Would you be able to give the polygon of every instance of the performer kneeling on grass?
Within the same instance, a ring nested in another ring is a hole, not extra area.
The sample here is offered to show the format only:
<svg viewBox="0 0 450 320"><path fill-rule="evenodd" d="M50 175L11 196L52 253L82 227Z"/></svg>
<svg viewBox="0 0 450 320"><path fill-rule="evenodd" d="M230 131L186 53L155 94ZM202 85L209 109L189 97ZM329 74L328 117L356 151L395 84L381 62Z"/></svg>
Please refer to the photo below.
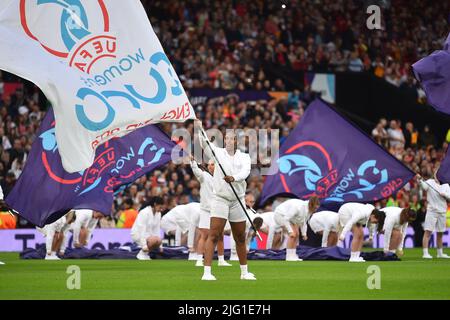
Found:
<svg viewBox="0 0 450 320"><path fill-rule="evenodd" d="M46 253L45 260L61 260L57 255L58 250L60 255L64 255L67 244L66 240L68 237L67 229L69 228L70 224L76 221L77 217L74 210L70 210L67 214L56 221L50 224L46 225L42 228L36 227L36 229L42 233L46 239Z"/></svg>
<svg viewBox="0 0 450 320"><path fill-rule="evenodd" d="M161 227L164 232L169 236L175 236L175 246L181 246L187 244L187 234L189 230L191 209L192 208L188 207L193 203L185 205L178 205L173 208L163 215L161 221Z"/></svg>
<svg viewBox="0 0 450 320"><path fill-rule="evenodd" d="M87 209L77 209L75 211L77 218L75 222L72 227L73 235L73 243L75 248L80 248L86 246L90 242L92 232L96 227L99 220L105 216L100 212Z"/></svg>
<svg viewBox="0 0 450 320"><path fill-rule="evenodd" d="M386 253L390 252L393 253L397 253L397 255L402 256L403 254L404 239L405 239L408 223L412 223L417 217L417 213L413 210L409 208L391 207L387 207L380 210L386 213L386 215L382 231L384 234L384 252Z"/></svg>
<svg viewBox="0 0 450 320"><path fill-rule="evenodd" d="M197 260L195 266L204 267L203 261L205 246L210 227L210 212L211 208L210 204L213 197L213 176L215 168L214 160L209 160L207 170L201 170L192 156L191 159L191 167L194 174L200 183L200 217L198 227L199 233L199 237L197 245ZM218 259L218 266L230 266L232 265L225 261L224 254L223 232L219 237L217 245Z"/></svg>
<svg viewBox="0 0 450 320"><path fill-rule="evenodd" d="M153 197L142 206L131 229L131 238L141 249L137 255L136 258L140 260L151 260L149 253L150 250L158 248L162 251L162 240L160 236L161 214L160 212L163 205L163 199L160 197Z"/></svg>
<svg viewBox="0 0 450 320"><path fill-rule="evenodd" d="M434 174L434 179L429 179L425 182L420 175L415 176L419 181L421 186L427 193L427 210L425 218L424 227L425 232L423 238L423 259L432 259L432 257L429 253L428 248L431 235L436 229L437 237L437 258L442 258L446 259L450 258L447 254L443 253L443 234L446 230L446 220L447 204L450 200L450 188L449 184L441 184L436 175L437 169Z"/></svg>
<svg viewBox="0 0 450 320"><path fill-rule="evenodd" d="M297 256L296 249L299 238L299 227L300 227L303 240L307 241L307 222L311 214L317 210L320 205L319 197L313 196L307 201L296 199L291 199L287 200L276 207L274 212L275 212L274 218L277 228L281 228L283 232L288 234L289 236L287 243L286 256L286 261L303 261Z"/></svg>
<svg viewBox="0 0 450 320"><path fill-rule="evenodd" d="M360 255L363 243L364 237L363 227L369 224L379 224L379 227L383 225L385 217L385 213L376 209L372 204L350 203L346 203L340 207L339 212L338 210L340 227L343 228L340 234L339 240L344 241L347 233L351 230L353 234L353 239L351 245L351 255L349 261L352 262L366 262Z"/></svg>
<svg viewBox="0 0 450 320"><path fill-rule="evenodd" d="M216 166L222 165L227 175L225 177L221 169L215 168L213 179L213 191L214 195L211 205L211 212L210 229L205 249L204 272L202 280L217 280L211 273L211 265L215 247L228 219L230 223L233 235L236 242L236 248L240 264L242 280L256 280L255 276L248 271L247 262L246 233L246 216L238 200L233 192L229 183L231 183L243 205L246 188L246 183L245 179L249 176L251 169L251 160L249 155L236 149L236 144L237 140L235 134L227 134L225 137L225 148L216 147L211 142L208 146L207 138L203 136L202 132L198 132L200 143L205 153L210 159L214 159ZM201 128L201 121L196 120L196 124ZM211 147L214 150L215 158L212 152Z"/></svg>
<svg viewBox="0 0 450 320"><path fill-rule="evenodd" d="M322 247L329 247L337 245L338 237L337 233L339 228L339 217L338 213L331 211L320 211L313 214L309 221L309 225L314 233L322 235Z"/></svg>

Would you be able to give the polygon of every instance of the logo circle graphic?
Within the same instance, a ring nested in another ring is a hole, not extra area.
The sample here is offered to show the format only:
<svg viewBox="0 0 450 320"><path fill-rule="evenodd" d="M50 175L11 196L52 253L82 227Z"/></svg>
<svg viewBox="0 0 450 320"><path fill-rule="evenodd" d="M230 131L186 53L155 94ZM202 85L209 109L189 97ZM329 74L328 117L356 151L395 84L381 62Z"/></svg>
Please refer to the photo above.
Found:
<svg viewBox="0 0 450 320"><path fill-rule="evenodd" d="M294 145L287 150L286 151L284 155L292 154L295 151L303 147L312 147L318 150L324 157L326 161L328 172L332 173L336 173L333 167L330 155L322 145L314 141L303 141ZM293 193L290 188L287 182L285 175L281 172L279 176L284 190L288 193ZM310 197L314 195L317 195L316 192L311 192L313 193L303 196L306 198Z"/></svg>
<svg viewBox="0 0 450 320"><path fill-rule="evenodd" d="M27 21L26 10L27 0L20 0L19 8L20 16L20 21L23 29L26 34L31 38L36 41L40 43L43 48L48 52L53 55L62 58L67 58L70 52L64 52L60 50L51 47L45 44L45 42L40 39L31 31ZM103 26L104 32L109 32L110 24L109 20L109 16L104 0L97 0L99 6L103 17Z"/></svg>

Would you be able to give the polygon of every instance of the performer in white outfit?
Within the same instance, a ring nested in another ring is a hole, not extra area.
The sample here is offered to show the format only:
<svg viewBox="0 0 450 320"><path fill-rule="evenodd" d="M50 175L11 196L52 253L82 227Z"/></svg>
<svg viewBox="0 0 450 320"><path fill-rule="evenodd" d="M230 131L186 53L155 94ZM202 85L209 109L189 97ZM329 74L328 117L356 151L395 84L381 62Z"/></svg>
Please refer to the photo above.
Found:
<svg viewBox="0 0 450 320"><path fill-rule="evenodd" d="M425 217L424 228L425 232L423 238L423 259L433 259L429 252L428 248L430 237L435 230L437 234L437 257L446 259L450 257L443 252L443 234L446 229L446 218L447 204L450 200L450 188L449 184L441 184L437 178L435 173L433 179L429 179L425 181L419 175L415 177L419 180L421 186L427 193L427 212Z"/></svg>
<svg viewBox="0 0 450 320"><path fill-rule="evenodd" d="M75 211L77 218L73 224L71 228L73 232L73 244L75 248L79 248L87 245L91 239L91 235L93 231L96 227L98 223L99 219L105 216L100 212L87 209L76 209Z"/></svg>
<svg viewBox="0 0 450 320"><path fill-rule="evenodd" d="M46 253L45 260L61 260L57 255L58 251L60 255L64 255L67 244L67 241L64 240L68 238L68 234L67 230L72 223L77 219L75 211L72 210L61 218L50 224L46 225L42 228L36 227L36 229L42 233L46 239Z"/></svg>
<svg viewBox="0 0 450 320"><path fill-rule="evenodd" d="M376 209L372 204L353 203L349 202L341 206L338 212L339 214L339 220L340 228L343 228L338 239L344 242L346 234L351 230L353 234L353 239L351 245L351 255L349 261L352 262L366 262L360 255L364 238L363 228L366 226L370 229L371 227L367 225L372 223L375 224L380 223L382 225L384 221L385 213Z"/></svg>
<svg viewBox="0 0 450 320"><path fill-rule="evenodd" d="M277 228L281 228L289 237L287 242L286 257L286 261L303 261L297 256L296 249L300 234L299 233L299 229L300 227L303 240L307 240L307 222L311 214L315 212L320 205L318 197L314 196L306 201L298 199L290 199L285 201L276 207L274 212L275 212L274 218Z"/></svg>
<svg viewBox="0 0 450 320"><path fill-rule="evenodd" d="M234 239L236 242L236 248L239 259L241 271L241 279L246 280L256 280L255 276L248 271L247 260L246 235L246 216L238 200L232 190L230 184L234 187L234 189L242 204L245 204L246 179L249 175L251 170L251 160L249 154L244 153L236 149L237 140L235 134L228 131L225 137L225 148L216 147L211 142L209 147L208 142L202 132L198 132L200 143L206 155L215 161L216 167L221 164L227 176L224 176L222 170L218 168L214 171L213 182L213 189L214 195L211 205L211 211L210 230L206 245L204 267L204 272L202 280L217 280L211 273L211 264L215 247L221 234L223 233L226 222L229 220ZM197 120L195 126L199 126L201 131L201 121ZM210 148L213 148L216 157L213 156Z"/></svg>
<svg viewBox="0 0 450 320"><path fill-rule="evenodd" d="M309 225L314 233L322 235L322 247L336 246L338 239L338 235L337 235L339 228L339 214L335 212L331 211L321 211L313 214L309 221Z"/></svg>
<svg viewBox="0 0 450 320"><path fill-rule="evenodd" d="M411 209L407 208L393 207L387 207L380 210L386 213L386 215L383 227L382 228L384 235L384 252L387 253L389 252L393 253L397 253L397 255L402 256L403 254L404 241L408 224L412 222L416 219L417 215L415 211Z"/></svg>
<svg viewBox="0 0 450 320"><path fill-rule="evenodd" d="M203 259L206 241L208 236L210 225L210 209L211 211L210 203L213 196L213 176L215 168L214 161L210 160L208 163L207 171L201 170L192 156L191 161L191 167L194 174L200 183L200 217L198 225L199 233L199 237L197 245L197 257L196 266L203 267ZM218 266L230 266L232 265L225 261L224 252L223 232L219 238L217 245L218 259Z"/></svg>
<svg viewBox="0 0 450 320"><path fill-rule="evenodd" d="M254 216L253 222L257 230L263 232L267 234L266 249L279 250L281 247L283 241L282 236L282 228L277 226L275 222L275 217L274 219L275 213L273 212L263 212L265 213L260 213Z"/></svg>
<svg viewBox="0 0 450 320"><path fill-rule="evenodd" d="M163 204L163 199L159 197L154 197L142 206L131 229L131 238L141 249L137 255L136 258L140 260L151 260L149 254L150 250L158 248L162 251L162 240L160 236L161 214L160 212Z"/></svg>
<svg viewBox="0 0 450 320"><path fill-rule="evenodd" d="M182 205L178 205L162 216L161 221L161 227L167 235L175 236L175 245L179 246L187 244L187 236L190 229L191 221L191 216L192 214L196 215L199 214L200 204L194 202L188 204Z"/></svg>

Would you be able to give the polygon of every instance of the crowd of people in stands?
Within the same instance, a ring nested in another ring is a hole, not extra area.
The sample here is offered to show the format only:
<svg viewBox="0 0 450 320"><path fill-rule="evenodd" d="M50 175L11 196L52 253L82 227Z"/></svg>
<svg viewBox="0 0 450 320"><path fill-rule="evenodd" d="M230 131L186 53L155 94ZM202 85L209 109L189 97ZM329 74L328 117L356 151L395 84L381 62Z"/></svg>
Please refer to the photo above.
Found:
<svg viewBox="0 0 450 320"><path fill-rule="evenodd" d="M203 87L224 89L284 91L292 92L289 99L251 102L243 102L231 97L221 97L209 100L195 111L206 128L267 128L279 129L281 143L301 119L305 106L314 98L308 90L289 80L291 72L343 72L370 72L394 85L415 89L417 85L410 71L410 64L436 49L441 49L448 31L450 3L446 1L434 2L432 6L421 0L403 0L379 1L382 8L382 30L368 30L366 24L365 1L351 0L289 1L283 9L279 1L212 1L142 0L156 33L186 89ZM6 195L10 190L21 173L47 107L46 100L34 85L6 73L0 74L0 182ZM124 210L137 210L146 197L163 195L166 208L199 200L199 184L194 178L189 166L169 164L136 181L117 196L112 216L100 222L101 227L116 227ZM417 128L410 122L381 119L372 132L373 138L414 171L428 178L442 159L447 144L439 145L429 127ZM411 182L396 197L386 200L393 204L408 205L423 211L424 199L418 186ZM264 181L255 167L248 181L249 190L258 198ZM6 82L20 82L24 85L10 95L2 95ZM163 124L164 129L169 132L181 125ZM20 219L17 227L30 226L27 222ZM188 130L193 131L192 124L187 124Z"/></svg>

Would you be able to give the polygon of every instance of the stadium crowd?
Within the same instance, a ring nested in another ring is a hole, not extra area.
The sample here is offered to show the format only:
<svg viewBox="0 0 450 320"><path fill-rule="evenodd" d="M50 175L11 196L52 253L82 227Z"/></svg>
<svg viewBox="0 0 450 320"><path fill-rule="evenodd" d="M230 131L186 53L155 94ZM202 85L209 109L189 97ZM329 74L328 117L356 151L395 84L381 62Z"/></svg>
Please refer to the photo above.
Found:
<svg viewBox="0 0 450 320"><path fill-rule="evenodd" d="M291 91L289 99L251 102L243 102L233 97L221 97L208 100L205 104L198 106L196 111L205 128L280 129L280 144L301 119L305 106L315 97L307 88L297 87L283 75L293 72L314 71L318 72L335 71L371 72L397 86L418 87L410 71L410 64L435 49L440 49L447 31L449 18L444 13L449 11L449 2L443 1L427 6L427 0L391 1L389 10L383 10L382 30L369 34L364 22L367 17L363 5L365 1L350 0L290 1L285 9L280 9L280 3L268 1L177 1L173 0L157 1L142 0L155 30L186 89L207 87L226 89ZM0 182L6 195L12 189L23 168L42 119L48 106L45 98L34 85L6 73L0 74ZM120 226L128 211L137 211L147 197L163 195L166 210L177 205L199 200L199 184L188 165L169 164L137 180L117 196L112 216L102 219L100 227ZM442 137L435 137L430 127L416 128L413 123L394 119L381 119L372 131L372 137L398 159L425 177L430 177L443 157L448 143L438 144ZM411 182L393 198L387 199L388 205L412 206L424 215L425 201L423 193L415 182ZM248 189L258 198L264 181L255 166L248 181ZM23 85L12 91L12 95L4 95L7 83L19 82ZM164 124L164 129L169 132L182 125ZM16 227L31 227L26 221L20 218ZM187 123L187 129L193 132L193 123Z"/></svg>

